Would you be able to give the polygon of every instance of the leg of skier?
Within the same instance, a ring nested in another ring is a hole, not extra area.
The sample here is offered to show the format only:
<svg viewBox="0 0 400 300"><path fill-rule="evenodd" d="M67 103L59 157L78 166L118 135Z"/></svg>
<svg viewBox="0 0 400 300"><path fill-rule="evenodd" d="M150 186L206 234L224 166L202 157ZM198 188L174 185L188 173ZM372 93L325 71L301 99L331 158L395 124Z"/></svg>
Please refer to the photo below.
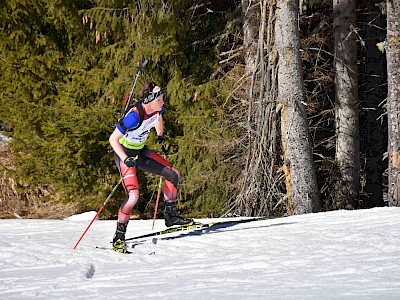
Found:
<svg viewBox="0 0 400 300"><path fill-rule="evenodd" d="M133 208L137 202L139 197L139 188L136 173L136 168L128 168L125 164L121 162L117 155L115 158L121 177L122 175L122 182L126 192L127 190L127 195L119 210L118 214L118 218L116 231L113 239L113 243L112 250L123 253L127 252L125 241L125 236L131 213Z"/></svg>
<svg viewBox="0 0 400 300"><path fill-rule="evenodd" d="M169 164L169 162L156 153L150 150L146 149L142 154L144 158L144 161L139 163L137 167L142 170L164 177L166 181L164 185L164 193L165 209L164 213L165 217L165 223L167 227L174 225L181 225L188 224L194 220L190 219L186 219L179 216L176 206L177 190L179 179L179 172Z"/></svg>

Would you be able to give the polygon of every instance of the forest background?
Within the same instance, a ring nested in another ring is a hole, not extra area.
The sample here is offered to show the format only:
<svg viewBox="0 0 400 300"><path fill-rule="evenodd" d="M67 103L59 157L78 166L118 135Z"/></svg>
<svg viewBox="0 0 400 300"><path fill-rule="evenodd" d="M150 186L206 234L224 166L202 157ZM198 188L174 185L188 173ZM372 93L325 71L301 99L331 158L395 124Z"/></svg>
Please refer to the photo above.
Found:
<svg viewBox="0 0 400 300"><path fill-rule="evenodd" d="M168 158L180 172L179 207L182 212L193 217L215 217L227 215L282 215L322 210L367 208L388 205L388 122L386 106L388 91L385 46L387 17L385 2L358 0L351 14L356 17L354 25L350 24L348 37L354 38L357 70L356 103L359 125L353 128L359 137L359 154L357 172L357 192L346 195L346 188L341 188L343 176L337 162L337 120L335 116L335 66L334 9L332 1L293 1L296 11L301 63L301 78L304 89L304 98L301 102L306 112L313 166L316 176L315 194L319 203L306 210L296 211L296 203L290 185L297 184L291 179L286 156L283 120L284 104L278 98L278 55L274 24L280 20L275 11L280 1L192 1L118 0L112 1L2 0L0 7L0 102L0 119L2 133L13 138L9 144L0 146L2 163L0 217L56 217L98 208L119 180L108 139L123 107L126 93L130 91L137 68L145 59L150 61L140 78L134 95L144 82L152 80L164 88L166 103L165 127L167 141L172 146ZM153 175L139 173L141 199L134 212L136 218L152 217L159 179ZM120 187L102 214L103 218L114 218L125 193ZM160 150L153 135L147 146Z"/></svg>

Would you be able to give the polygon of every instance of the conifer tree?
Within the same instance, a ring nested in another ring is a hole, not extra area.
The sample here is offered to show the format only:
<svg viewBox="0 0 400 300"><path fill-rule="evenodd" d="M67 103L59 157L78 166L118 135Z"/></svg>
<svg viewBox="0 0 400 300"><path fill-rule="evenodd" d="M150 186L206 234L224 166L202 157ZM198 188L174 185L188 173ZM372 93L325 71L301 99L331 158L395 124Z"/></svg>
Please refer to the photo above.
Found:
<svg viewBox="0 0 400 300"><path fill-rule="evenodd" d="M99 172L92 167L103 160L105 133L109 113L104 107L108 105L96 100L102 96L101 88L95 85L95 81L88 81L90 65L96 63L95 56L88 43L84 44L86 33L78 13L79 9L86 6L88 2L82 2L77 7L73 1L54 1L50 3L39 0L27 2L19 0L8 2L1 9L1 54L1 59L6 67L1 79L3 93L1 117L13 130L13 139L12 146L16 164L16 176L32 184L50 185L64 194L63 199L75 198L86 191L95 194L105 177L99 177ZM94 132L89 126L99 124Z"/></svg>
<svg viewBox="0 0 400 300"><path fill-rule="evenodd" d="M298 7L297 2L289 2L281 0L276 2L278 8L275 29L275 33L276 45L279 56L278 73L278 88L279 92L278 99L282 103L281 122L282 139L287 192L289 205L288 212L292 214L298 214L316 212L320 210L319 195L314 164L312 154L311 142L305 108L303 103L304 97L303 79L299 49L299 33L297 25Z"/></svg>
<svg viewBox="0 0 400 300"><path fill-rule="evenodd" d="M359 191L360 153L359 118L358 83L356 34L354 32L356 15L355 14L355 1L350 0L339 1L333 0L334 24L335 60L334 67L335 71L336 133L337 138L336 143L336 159L340 175L339 183L336 188L336 206L339 208L354 208L357 200Z"/></svg>
<svg viewBox="0 0 400 300"><path fill-rule="evenodd" d="M98 207L98 201L116 181L116 174L112 155L107 154L108 146L108 137L123 105L124 93L130 89L137 64L145 59L150 60L149 68L136 87L148 80L155 81L165 88L167 103L166 123L173 152L170 158L183 175L181 194L182 204L187 200L195 199L184 206L206 214L221 211L226 192L222 198L220 191L229 187L229 173L226 166L219 164L207 140L215 138L219 129L216 92L218 81L208 81L218 61L216 48L227 15L224 11L229 11L234 5L192 1L172 1L164 4L154 0L144 2L108 1L54 1L50 3L40 0L29 1L15 0L1 8L1 26L6 29L1 32L1 58L7 66L1 80L5 105L0 114L0 118L13 128L13 147L17 165L17 175L33 184L48 184L64 194L62 198L80 200L83 206ZM153 185L159 180L153 177L144 178L142 193L151 195Z"/></svg>

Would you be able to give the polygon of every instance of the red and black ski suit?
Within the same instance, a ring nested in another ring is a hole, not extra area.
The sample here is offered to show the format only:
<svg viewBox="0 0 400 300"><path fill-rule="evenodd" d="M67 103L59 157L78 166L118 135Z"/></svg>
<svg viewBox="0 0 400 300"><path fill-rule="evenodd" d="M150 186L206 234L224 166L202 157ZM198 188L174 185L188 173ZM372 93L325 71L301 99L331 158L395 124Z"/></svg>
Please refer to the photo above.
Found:
<svg viewBox="0 0 400 300"><path fill-rule="evenodd" d="M164 185L164 200L167 202L175 202L177 195L177 190L179 178L179 171L172 167L168 161L155 152L147 148L144 144L149 135L151 129L155 127L164 111L164 107L159 111L148 115L144 109L144 115L142 123L140 125L140 115L137 107L133 107L125 116L123 120L117 125L117 129L124 135L119 141L125 153L129 157L137 157L136 167L128 168L116 153L115 156L115 161L122 179L123 185L127 193L127 197L122 204L119 210L118 217L118 222L126 224L129 222L131 212L138 200L139 196L139 186L136 173L137 169L164 177L166 181Z"/></svg>

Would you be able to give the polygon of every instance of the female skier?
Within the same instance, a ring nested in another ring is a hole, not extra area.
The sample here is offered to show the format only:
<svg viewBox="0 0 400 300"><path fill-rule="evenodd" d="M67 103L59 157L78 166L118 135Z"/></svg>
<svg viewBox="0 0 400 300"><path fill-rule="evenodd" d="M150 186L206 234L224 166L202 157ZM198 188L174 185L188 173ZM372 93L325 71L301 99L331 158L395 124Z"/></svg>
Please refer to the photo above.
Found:
<svg viewBox="0 0 400 300"><path fill-rule="evenodd" d="M149 135L151 129L155 128L157 135L157 143L162 144L164 139L163 122L164 104L163 95L160 88L153 82L149 82L140 89L139 96L143 100L131 108L128 112L118 124L114 131L110 136L109 141L114 151L115 161L119 171L127 196L120 208L118 213L117 228L113 240L112 250L119 252L126 253L125 235L132 210L139 197L139 187L136 174L136 170L138 169L164 177L166 180L164 186L164 193L165 209L164 213L166 226L179 225L183 225L192 222L192 219L184 219L177 214L176 204L177 190L179 178L179 172L173 167L163 158L155 152L147 148L144 144Z"/></svg>

